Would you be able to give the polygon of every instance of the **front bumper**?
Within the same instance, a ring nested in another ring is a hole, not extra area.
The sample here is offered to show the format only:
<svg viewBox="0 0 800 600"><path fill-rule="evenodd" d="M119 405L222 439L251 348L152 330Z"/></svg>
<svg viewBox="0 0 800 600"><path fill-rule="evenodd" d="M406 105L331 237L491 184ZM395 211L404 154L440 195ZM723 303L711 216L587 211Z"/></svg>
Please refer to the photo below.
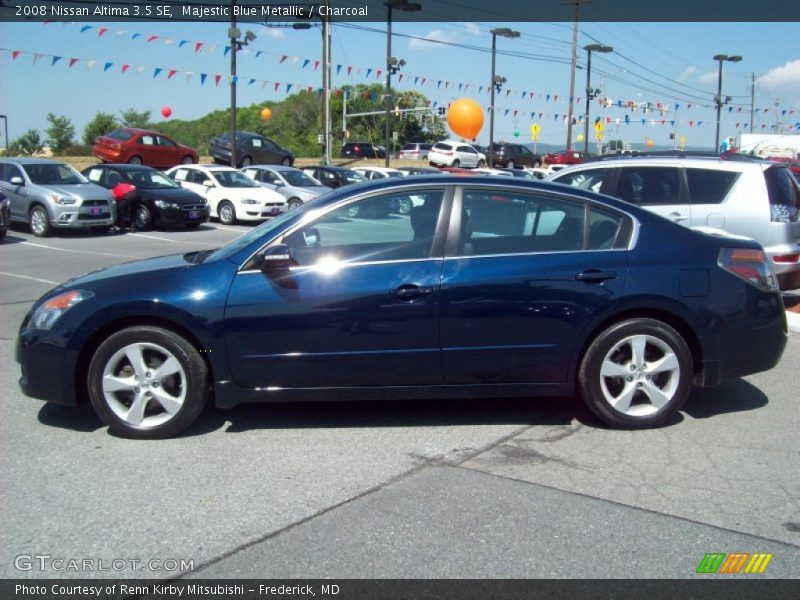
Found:
<svg viewBox="0 0 800 600"><path fill-rule="evenodd" d="M28 397L61 404L77 405L74 382L74 362L70 369L67 348L68 338L52 331L34 330L22 328L16 340L15 358L22 368L19 383L21 391Z"/></svg>

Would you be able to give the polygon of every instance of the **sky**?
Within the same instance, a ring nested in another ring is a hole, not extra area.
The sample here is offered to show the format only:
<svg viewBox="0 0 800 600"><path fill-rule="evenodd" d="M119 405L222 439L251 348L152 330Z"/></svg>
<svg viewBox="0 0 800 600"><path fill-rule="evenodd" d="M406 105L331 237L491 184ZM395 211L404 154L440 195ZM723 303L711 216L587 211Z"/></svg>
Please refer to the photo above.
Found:
<svg viewBox="0 0 800 600"><path fill-rule="evenodd" d="M713 100L717 85L717 54L742 55L743 61L723 63L723 96L732 96L732 103L723 108L721 138L749 131L751 76L756 76L754 133L772 133L777 119L780 128L800 134L800 23L630 23L622 22L580 23L575 116L583 116L586 81L586 44L599 43L614 47L612 54L592 54L592 86L613 104L605 109L592 102L590 124L600 115L605 121L605 138L635 143L673 144L668 135L673 132L690 147L713 147L716 120ZM44 132L48 112L70 117L80 139L85 125L99 110L117 114L124 109L149 110L158 124L162 106L171 107L172 118L192 119L229 106L229 55L225 53L228 24L185 22L87 23L0 23L0 114L6 115L12 141L30 127ZM392 55L407 61L392 83L400 90L418 89L439 106L465 96L489 107L491 28L509 26L521 32L519 39L497 39L496 72L508 79L496 100L495 139L532 142L531 124L540 124L539 142L565 145L570 79L571 23L417 23L394 23ZM258 38L238 54L238 106L284 98L287 93L321 88L321 38L319 29L297 30L246 23L240 29L253 31ZM337 23L332 30L333 86L385 82L386 23ZM650 102L654 109L646 113L628 108L629 103ZM477 142L486 144L489 129L487 116ZM341 127L341 115L332 115L335 132ZM7 143L0 123L0 145ZM592 148L595 142L593 125L589 130Z"/></svg>

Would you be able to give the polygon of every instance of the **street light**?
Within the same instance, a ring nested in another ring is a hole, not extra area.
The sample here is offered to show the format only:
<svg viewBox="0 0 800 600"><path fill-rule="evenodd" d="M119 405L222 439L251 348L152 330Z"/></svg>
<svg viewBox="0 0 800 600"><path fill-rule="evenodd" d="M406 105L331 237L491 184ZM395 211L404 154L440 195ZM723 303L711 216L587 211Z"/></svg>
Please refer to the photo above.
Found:
<svg viewBox="0 0 800 600"><path fill-rule="evenodd" d="M588 156L589 148L589 129L590 101L600 94L600 90L591 88L591 60L592 52L607 53L613 52L613 47L607 46L600 44L591 44L584 47L587 52L587 74L586 93L585 112L584 135L584 153Z"/></svg>
<svg viewBox="0 0 800 600"><path fill-rule="evenodd" d="M236 149L237 120L236 109L236 94L237 76L236 53L251 42L255 40L257 36L251 31L246 31L244 40L239 39L241 34L240 30L236 26L236 19L235 12L236 0L231 0L231 25L228 31L230 42L231 64L230 68L231 72L230 89L231 93L231 122L230 126L231 134L231 156L230 161L233 168L237 168Z"/></svg>
<svg viewBox="0 0 800 600"><path fill-rule="evenodd" d="M490 129L488 151L487 162L489 167L493 167L494 120L495 108L495 89L499 90L506 81L506 78L501 77L502 81L498 81L495 71L496 57L496 40L497 36L509 38L519 38L520 32L512 30L506 27L504 28L491 29L492 39L491 66L491 89L490 112Z"/></svg>
<svg viewBox="0 0 800 600"><path fill-rule="evenodd" d="M421 4L404 0L385 0L384 4L387 8L387 49L386 56L387 68L385 98L386 107L385 112L385 166L389 168L390 160L391 113L392 106L391 85L391 77L399 68L405 64L404 60L392 62L393 58L391 49L392 35L392 13L393 9L397 9L407 12L415 12L421 10Z"/></svg>
<svg viewBox="0 0 800 600"><path fill-rule="evenodd" d="M6 115L0 115L0 116L4 121L4 129L5 133L4 142L4 146L6 150L6 153L8 153L9 142L8 137L8 128L7 123L8 119Z"/></svg>
<svg viewBox="0 0 800 600"><path fill-rule="evenodd" d="M715 95L716 115L716 124L715 147L715 151L719 150L720 127L721 113L721 109L723 105L728 103L733 99L728 95L724 100L721 95L722 85L722 76L723 62L740 62L743 58L740 56L729 56L722 54L718 54L713 57L713 59L719 62L718 71L718 89L716 97Z"/></svg>

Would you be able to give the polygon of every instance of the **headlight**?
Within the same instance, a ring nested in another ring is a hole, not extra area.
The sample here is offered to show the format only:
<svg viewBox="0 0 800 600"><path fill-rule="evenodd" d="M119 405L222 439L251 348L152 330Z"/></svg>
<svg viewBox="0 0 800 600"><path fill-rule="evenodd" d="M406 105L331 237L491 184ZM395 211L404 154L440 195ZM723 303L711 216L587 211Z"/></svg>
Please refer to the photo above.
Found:
<svg viewBox="0 0 800 600"><path fill-rule="evenodd" d="M56 204L63 205L69 205L77 203L74 198L55 195L50 196Z"/></svg>
<svg viewBox="0 0 800 600"><path fill-rule="evenodd" d="M259 203L260 202L254 199L243 199L242 202L244 204L250 205L254 205Z"/></svg>
<svg viewBox="0 0 800 600"><path fill-rule="evenodd" d="M94 296L94 292L83 290L73 290L71 291L62 293L50 299L38 307L33 314L31 318L30 325L31 329L37 329L50 330L60 316L72 307L84 300Z"/></svg>
<svg viewBox="0 0 800 600"><path fill-rule="evenodd" d="M160 209L164 209L167 208L168 204L162 200L155 200L154 203L155 206Z"/></svg>

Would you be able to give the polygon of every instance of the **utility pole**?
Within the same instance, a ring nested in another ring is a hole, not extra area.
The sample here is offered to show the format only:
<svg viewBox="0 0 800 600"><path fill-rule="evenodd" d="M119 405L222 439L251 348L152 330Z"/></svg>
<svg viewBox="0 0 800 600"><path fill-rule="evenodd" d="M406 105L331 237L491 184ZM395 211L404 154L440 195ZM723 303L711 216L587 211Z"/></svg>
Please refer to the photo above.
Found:
<svg viewBox="0 0 800 600"><path fill-rule="evenodd" d="M592 0L562 0L562 3L566 5L575 4L574 14L572 48L571 61L570 86L568 110L567 121L567 132L566 147L567 151L572 151L572 127L574 104L575 80L577 61L577 42L578 34L579 12L581 4L588 4Z"/></svg>
<svg viewBox="0 0 800 600"><path fill-rule="evenodd" d="M329 165L331 161L331 128L330 105L330 82L331 78L330 59L330 21L328 15L328 0L325 0L326 16L322 16L323 57L323 148L324 146L323 161L323 165Z"/></svg>
<svg viewBox="0 0 800 600"><path fill-rule="evenodd" d="M779 128L781 124L779 121L779 107L781 99L776 97L773 102L774 102L775 121L774 130L776 135L779 134Z"/></svg>
<svg viewBox="0 0 800 600"><path fill-rule="evenodd" d="M749 125L751 134L753 133L754 123L754 104L755 82L755 73L751 73L751 92L750 115L750 121Z"/></svg>
<svg viewBox="0 0 800 600"><path fill-rule="evenodd" d="M234 10L236 5L236 0L231 0L231 21L229 34L230 36L230 49L231 59L230 68L231 72L230 91L231 118L230 120L231 144L230 167L237 168L236 146L237 126L236 102L237 66L236 62L237 48L237 43L239 34L236 25L236 18Z"/></svg>

